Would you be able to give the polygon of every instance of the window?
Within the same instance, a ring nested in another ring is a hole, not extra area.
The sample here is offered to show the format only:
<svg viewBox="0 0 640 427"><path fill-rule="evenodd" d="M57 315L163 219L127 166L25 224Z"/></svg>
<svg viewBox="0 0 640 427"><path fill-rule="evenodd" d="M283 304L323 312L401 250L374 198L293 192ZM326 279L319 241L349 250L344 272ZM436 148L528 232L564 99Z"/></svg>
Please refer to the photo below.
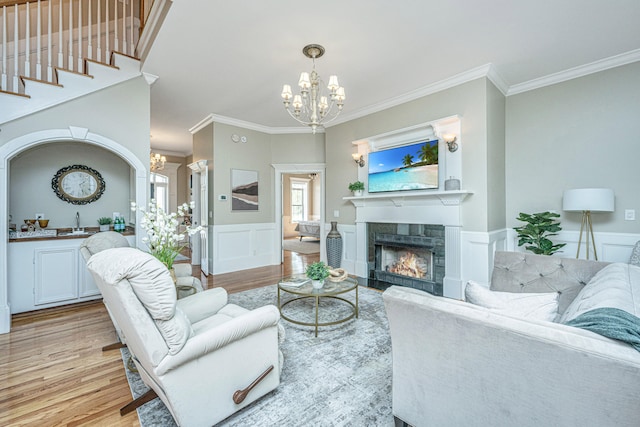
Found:
<svg viewBox="0 0 640 427"><path fill-rule="evenodd" d="M308 217L308 195L309 191L308 186L308 181L299 179L291 178L291 222L306 221Z"/></svg>
<svg viewBox="0 0 640 427"><path fill-rule="evenodd" d="M155 200L157 206L162 209L166 212L169 212L168 199L168 190L169 178L166 176L151 172L150 177L150 197Z"/></svg>

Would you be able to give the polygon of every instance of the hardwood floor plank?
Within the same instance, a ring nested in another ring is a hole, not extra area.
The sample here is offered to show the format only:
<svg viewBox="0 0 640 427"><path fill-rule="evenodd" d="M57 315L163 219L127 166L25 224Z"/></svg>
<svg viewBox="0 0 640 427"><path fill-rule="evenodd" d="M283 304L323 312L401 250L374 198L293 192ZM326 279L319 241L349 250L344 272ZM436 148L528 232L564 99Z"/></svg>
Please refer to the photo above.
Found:
<svg viewBox="0 0 640 427"><path fill-rule="evenodd" d="M19 314L12 316L12 328L9 334L0 335L0 425L23 426L107 426L138 427L139 423L136 411L121 417L118 410L132 399L119 350L102 352L102 347L118 340L106 309L100 300ZM231 294L277 283L281 277L293 274L302 274L308 264L319 260L319 254L303 255L286 251L283 264L206 277L202 275L199 266L194 266L194 275L201 278L204 288L223 287Z"/></svg>

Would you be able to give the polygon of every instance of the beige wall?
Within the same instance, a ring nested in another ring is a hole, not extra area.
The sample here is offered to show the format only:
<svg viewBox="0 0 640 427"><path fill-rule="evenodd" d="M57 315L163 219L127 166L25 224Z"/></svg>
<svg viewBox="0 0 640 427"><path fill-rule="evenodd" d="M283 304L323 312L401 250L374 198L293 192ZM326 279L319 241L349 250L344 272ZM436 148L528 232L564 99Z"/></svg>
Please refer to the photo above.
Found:
<svg viewBox="0 0 640 427"><path fill-rule="evenodd" d="M10 161L10 178L9 211L18 227L26 218L35 218L35 213L43 213L49 221L49 228L75 227L76 212L80 213L80 227L98 227L98 217L112 217L113 212L120 212L121 216L129 218L129 203L134 197L129 194L130 184L130 167L126 162L111 152L95 146L75 141L44 144L23 152ZM84 205L75 205L64 201L57 197L51 186L51 181L58 170L73 164L85 165L99 172L105 181L105 190L101 198L94 202Z"/></svg>
<svg viewBox="0 0 640 427"><path fill-rule="evenodd" d="M149 86L143 77L139 77L67 102L62 104L7 123L2 125L0 135L0 146L17 137L33 132L54 129L67 129L71 126L87 129L91 132L110 139L126 147L144 163L148 163L150 148L150 97Z"/></svg>
<svg viewBox="0 0 640 427"><path fill-rule="evenodd" d="M214 122L214 157L214 183L213 187L214 198L213 202L214 220L214 225L222 225L252 223L267 223L274 222L273 194L273 170L269 161L271 157L270 138L269 134ZM258 171L259 201L259 211L231 211L231 169ZM247 143L233 142L231 138L233 134L247 137ZM218 201L218 196L222 194L227 195L227 201Z"/></svg>
<svg viewBox="0 0 640 427"><path fill-rule="evenodd" d="M166 155L167 162L179 164L180 165L177 170L177 201L178 205L185 203L189 203L190 199L189 186L189 178L191 171L187 165L192 162L189 162L186 157Z"/></svg>
<svg viewBox="0 0 640 427"><path fill-rule="evenodd" d="M50 227L62 227L71 225L75 212L79 212L82 226L94 226L98 216L110 216L116 210L129 219L129 201L134 198L135 183L131 180L129 165L117 156L93 145L78 140L51 143L22 152L11 160L9 200L17 205L6 207L16 223L22 220L22 216L42 212L52 220ZM87 129L92 133L111 140L127 148L143 163L148 164L150 146L149 142L150 98L149 86L143 77L139 77L1 125L0 145L19 137L35 132L62 129L68 130L70 126ZM101 172L106 181L106 191L101 199L88 205L72 205L57 198L50 187L51 178L59 168L73 164L85 164ZM31 201L23 197L23 193L32 193ZM28 185L22 187L19 182L27 180Z"/></svg>
<svg viewBox="0 0 640 427"><path fill-rule="evenodd" d="M272 164L324 163L324 134L298 134L274 135L230 125L218 123L211 123L193 135L193 161L205 159L210 161L210 195L209 205L213 212L214 219L212 224L219 225L274 222L275 207L273 203L275 195L274 171ZM259 211L231 211L231 169L253 170L258 171L259 187ZM231 138L233 134L246 137L247 143L235 142ZM218 195L227 195L227 201L220 201Z"/></svg>
<svg viewBox="0 0 640 427"><path fill-rule="evenodd" d="M461 116L462 189L470 190L475 193L464 201L463 218L464 229L472 231L486 231L495 223L501 220L489 219L487 206L488 196L488 159L487 79L482 78L373 114L328 128L326 132L327 194L326 212L340 211L339 222L352 224L355 220L355 209L350 202L341 199L350 195L347 185L357 179L357 169L351 157L351 153L355 152L352 141L456 115ZM499 149L499 143L491 148Z"/></svg>
<svg viewBox="0 0 640 427"><path fill-rule="evenodd" d="M506 100L504 95L489 81L487 82L487 192L488 230L497 230L502 229L506 226L505 211L506 204L505 159L505 106Z"/></svg>
<svg viewBox="0 0 640 427"><path fill-rule="evenodd" d="M638 233L640 229L638 221L624 221L624 209L635 209L637 218L640 211L640 198L638 194L640 147L639 139L640 131L640 62L638 62L539 89L508 97L506 115L506 218L508 228L520 225L515 219L519 212L535 212L554 210L562 214L563 230L579 230L581 214L562 212L562 195L564 190L573 188L604 187L613 189L615 193L615 213L593 214L594 228L598 231Z"/></svg>

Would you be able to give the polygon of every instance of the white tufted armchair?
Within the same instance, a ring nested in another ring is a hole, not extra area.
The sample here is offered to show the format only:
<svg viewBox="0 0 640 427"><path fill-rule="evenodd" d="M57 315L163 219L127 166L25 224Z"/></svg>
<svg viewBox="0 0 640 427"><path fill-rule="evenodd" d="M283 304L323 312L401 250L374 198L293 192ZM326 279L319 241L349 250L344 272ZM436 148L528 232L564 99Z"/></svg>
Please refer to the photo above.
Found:
<svg viewBox="0 0 640 427"><path fill-rule="evenodd" d="M89 258L88 266L116 320L127 338L127 345L134 355L134 362L143 380L152 390L121 410L123 414L148 401L156 395L164 402L178 424L182 426L212 426L275 388L279 385L282 357L279 350L278 331L279 311L275 306L269 305L250 311L236 305L228 304L226 291L221 288L211 289L177 300L174 285L167 269L155 258L149 254L133 248L106 249Z"/></svg>

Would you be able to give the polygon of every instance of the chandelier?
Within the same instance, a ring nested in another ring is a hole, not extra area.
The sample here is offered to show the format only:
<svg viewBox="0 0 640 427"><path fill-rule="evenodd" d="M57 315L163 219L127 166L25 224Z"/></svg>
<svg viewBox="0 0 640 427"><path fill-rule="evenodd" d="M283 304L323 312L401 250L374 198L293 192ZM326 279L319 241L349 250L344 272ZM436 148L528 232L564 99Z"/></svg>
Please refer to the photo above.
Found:
<svg viewBox="0 0 640 427"><path fill-rule="evenodd" d="M157 153L152 152L150 155L150 167L151 171L158 171L164 169L164 166L166 161L166 157Z"/></svg>
<svg viewBox="0 0 640 427"><path fill-rule="evenodd" d="M342 110L345 98L344 88L339 86L337 76L331 74L327 88L329 92L328 97L321 95L319 86L322 80L315 70L315 59L321 57L325 51L324 47L316 44L309 44L302 49L304 55L313 60L313 68L311 73L302 72L298 83L300 87L300 94L293 95L290 85L284 84L281 96L286 110L292 117L302 124L310 126L314 135L318 127L330 122L336 118Z"/></svg>

